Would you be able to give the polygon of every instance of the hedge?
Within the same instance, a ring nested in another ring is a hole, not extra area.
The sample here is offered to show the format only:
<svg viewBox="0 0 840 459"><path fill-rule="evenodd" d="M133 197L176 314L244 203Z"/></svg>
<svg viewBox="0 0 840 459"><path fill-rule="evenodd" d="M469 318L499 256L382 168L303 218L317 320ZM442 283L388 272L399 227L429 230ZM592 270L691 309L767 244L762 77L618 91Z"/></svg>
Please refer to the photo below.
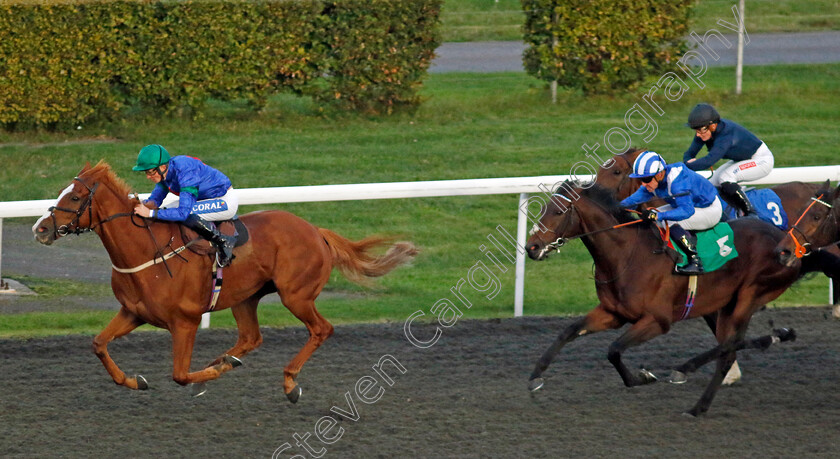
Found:
<svg viewBox="0 0 840 459"><path fill-rule="evenodd" d="M548 81L557 81L560 86L579 89L588 94L613 92L635 88L648 76L660 73L672 60L676 60L688 49L684 38L688 33L688 22L693 0L521 0L525 14L524 37L527 46L523 59L526 71L537 78Z"/></svg>
<svg viewBox="0 0 840 459"><path fill-rule="evenodd" d="M266 1L72 1L4 3L0 8L0 122L7 128L68 125L119 117L127 107L143 107L164 114L180 111L198 112L208 98L250 101L255 108L262 107L270 95L280 92L294 92L348 108L370 112L389 112L395 107L420 103L416 94L438 44L437 29L441 0L344 0L329 2L312 0Z"/></svg>

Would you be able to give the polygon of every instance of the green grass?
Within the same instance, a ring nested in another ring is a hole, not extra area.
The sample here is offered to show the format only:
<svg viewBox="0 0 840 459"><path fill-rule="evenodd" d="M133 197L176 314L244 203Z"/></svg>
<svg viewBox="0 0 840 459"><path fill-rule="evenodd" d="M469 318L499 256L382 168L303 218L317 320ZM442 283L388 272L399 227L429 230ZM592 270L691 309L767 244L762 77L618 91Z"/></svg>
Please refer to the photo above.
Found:
<svg viewBox="0 0 840 459"><path fill-rule="evenodd" d="M564 174L583 157L582 144L600 142L608 128L622 125L624 113L647 91L622 96L585 98L578 93L562 92L556 105L551 105L546 87L523 74L447 74L430 76L422 93L427 101L414 113L382 118L321 112L303 99L276 97L262 113L254 114L234 105L214 103L202 120L133 120L109 126L85 126L71 133L0 133L0 186L4 200L53 199L87 161L108 160L127 182L141 192L152 188L141 174L129 172L138 151L145 143L162 143L174 154L192 154L228 173L238 188L255 187L526 176ZM374 233L396 234L414 242L423 250L411 267L401 269L380 280L374 289L361 289L335 273L318 308L332 322L403 321L415 310L427 311L439 298L452 298L450 290L478 260L486 260L479 247L498 224L515 233L517 197L512 195L410 199L259 206L289 210L316 224L355 239ZM689 109L700 100L715 104L725 117L733 118L758 134L776 154L776 167L837 164L836 145L840 144L835 101L840 91L840 64L746 67L743 96L732 95L733 69L710 69L704 78L708 88L700 92L695 86L678 102L661 102L665 115L656 119L660 133L648 146L635 136L633 145L653 148L672 161L680 159L693 134L682 125ZM525 314L582 314L596 303L589 255L580 243L572 243L548 261L526 263ZM78 332L90 333L103 327L111 313L88 313L5 315L0 322L0 336ZM466 287L473 308L463 310L468 318L510 317L513 309L513 269L500 276L502 291L491 300ZM825 304L827 280L820 276L800 283L775 304ZM279 327L299 323L278 303L261 306L262 324ZM214 326L232 326L229 311L214 314Z"/></svg>
<svg viewBox="0 0 840 459"><path fill-rule="evenodd" d="M483 41L500 40L521 41L524 18L520 0L445 0L441 13L442 33L444 41ZM750 0L746 2L747 33L787 32L804 32L840 29L840 3L835 0L815 0L811 1L791 0ZM733 24L732 5L739 3L734 0L699 0L690 23L691 30L701 32L714 28L721 28L715 24L719 18Z"/></svg>

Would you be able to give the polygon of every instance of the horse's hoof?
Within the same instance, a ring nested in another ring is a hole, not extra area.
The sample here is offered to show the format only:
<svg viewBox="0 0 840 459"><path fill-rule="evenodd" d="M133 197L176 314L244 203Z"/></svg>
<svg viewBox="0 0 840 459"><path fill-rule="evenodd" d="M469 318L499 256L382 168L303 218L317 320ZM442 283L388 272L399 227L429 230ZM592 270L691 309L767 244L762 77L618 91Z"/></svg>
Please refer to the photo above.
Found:
<svg viewBox="0 0 840 459"><path fill-rule="evenodd" d="M236 368L243 365L243 362L238 358L234 356L229 355L225 355L223 359L224 362L230 364L232 368Z"/></svg>
<svg viewBox="0 0 840 459"><path fill-rule="evenodd" d="M136 375L135 378L137 386L137 390L147 390L149 387L147 380L141 375Z"/></svg>
<svg viewBox="0 0 840 459"><path fill-rule="evenodd" d="M704 408L702 407L698 404L699 405L696 405L691 409L684 413L683 414L683 415L688 416L695 418L696 418L708 411L708 407Z"/></svg>
<svg viewBox="0 0 840 459"><path fill-rule="evenodd" d="M534 392L540 389L544 386L544 379L540 377L539 377L529 381L528 388L530 392Z"/></svg>
<svg viewBox="0 0 840 459"><path fill-rule="evenodd" d="M653 373L643 368L639 370L638 376L640 379L642 384L647 384L652 383L658 381L658 379Z"/></svg>
<svg viewBox="0 0 840 459"><path fill-rule="evenodd" d="M796 337L796 333L794 329L790 328L782 328L780 329L774 330L774 335L778 337L780 342L791 341L795 341Z"/></svg>
<svg viewBox="0 0 840 459"><path fill-rule="evenodd" d="M288 393L286 395L289 400L292 404L297 403L297 402L300 397L302 393L302 388L298 385L296 385L294 389Z"/></svg>
<svg viewBox="0 0 840 459"><path fill-rule="evenodd" d="M683 384L687 382L687 377L685 373L676 370L672 370L672 371L668 378L667 377L667 382L674 384Z"/></svg>
<svg viewBox="0 0 840 459"><path fill-rule="evenodd" d="M723 380L722 385L726 386L730 386L736 383L741 380L742 374L739 365L735 360Z"/></svg>
<svg viewBox="0 0 840 459"><path fill-rule="evenodd" d="M198 397L206 393L207 390L205 382L199 383L190 383L190 395L193 397Z"/></svg>

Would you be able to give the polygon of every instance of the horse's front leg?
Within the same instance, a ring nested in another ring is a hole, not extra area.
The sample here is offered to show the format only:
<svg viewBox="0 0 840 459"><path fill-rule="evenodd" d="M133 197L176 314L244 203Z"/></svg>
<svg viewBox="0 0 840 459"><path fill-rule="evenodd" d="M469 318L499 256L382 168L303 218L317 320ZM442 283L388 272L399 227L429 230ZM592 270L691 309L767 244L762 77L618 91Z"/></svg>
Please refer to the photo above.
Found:
<svg viewBox="0 0 840 459"><path fill-rule="evenodd" d="M148 388L147 381L140 374L133 377L127 377L123 371L119 368L110 356L107 349L108 343L115 339L125 335L129 333L145 322L129 311L123 306L118 313L110 322L103 331L94 338L93 343L93 348L94 352L101 361L115 383L133 389L144 390Z"/></svg>
<svg viewBox="0 0 840 459"><path fill-rule="evenodd" d="M602 305L600 305L591 311L585 316L576 321L569 326L559 335L548 349L543 354L538 361L529 379L529 390L534 391L538 390L544 386L544 380L541 376L561 349L568 343L582 335L619 327L624 324L617 317L603 309Z"/></svg>
<svg viewBox="0 0 840 459"><path fill-rule="evenodd" d="M636 323L609 346L608 355L608 359L616 369L627 387L631 387L655 382L657 379L655 375L647 370L643 369L636 374L630 371L623 362L621 356L624 351L630 347L636 346L668 331L651 315L646 315Z"/></svg>
<svg viewBox="0 0 840 459"><path fill-rule="evenodd" d="M180 385L194 384L192 395L197 396L202 395L205 391L203 383L217 378L240 364L239 359L226 359L218 364L196 372L190 372L191 359L196 335L200 321L200 317L195 320L179 320L171 327L170 332L172 337L173 353L173 380Z"/></svg>
<svg viewBox="0 0 840 459"><path fill-rule="evenodd" d="M736 352L732 350L723 354L718 358L717 363L716 370L712 378L703 394L694 407L685 413L686 414L695 417L708 411L713 399L720 387L726 373L729 369L736 358ZM733 347L731 343L722 347L731 349Z"/></svg>
<svg viewBox="0 0 840 459"><path fill-rule="evenodd" d="M260 298L255 297L233 306L231 309L238 328L238 339L235 345L213 361L206 367L211 367L227 361L232 361L236 367L240 358L260 346L263 340L259 329L259 325L257 313L257 308Z"/></svg>

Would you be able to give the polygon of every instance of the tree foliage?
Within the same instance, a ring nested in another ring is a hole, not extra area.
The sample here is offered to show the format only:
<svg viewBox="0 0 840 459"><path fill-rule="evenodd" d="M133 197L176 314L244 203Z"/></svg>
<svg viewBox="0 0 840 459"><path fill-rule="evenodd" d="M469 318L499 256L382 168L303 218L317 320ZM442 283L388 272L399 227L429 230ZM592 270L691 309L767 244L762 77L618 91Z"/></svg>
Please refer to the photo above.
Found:
<svg viewBox="0 0 840 459"><path fill-rule="evenodd" d="M635 88L648 76L661 72L688 49L684 39L688 32L688 20L693 0L521 0L525 14L524 39L528 46L524 54L524 66L528 73L542 80L557 81L560 86L579 89L588 94L613 92Z"/></svg>
<svg viewBox="0 0 840 459"><path fill-rule="evenodd" d="M416 93L438 44L437 29L441 0L339 0L328 2L314 0L198 1L60 1L46 2L4 2L0 10L0 90L0 124L10 127L73 125L96 119L114 119L128 107L144 107L162 115L183 110L197 112L209 98L249 101L255 108L262 107L270 95L280 92L292 92L351 109L379 113L419 103Z"/></svg>

